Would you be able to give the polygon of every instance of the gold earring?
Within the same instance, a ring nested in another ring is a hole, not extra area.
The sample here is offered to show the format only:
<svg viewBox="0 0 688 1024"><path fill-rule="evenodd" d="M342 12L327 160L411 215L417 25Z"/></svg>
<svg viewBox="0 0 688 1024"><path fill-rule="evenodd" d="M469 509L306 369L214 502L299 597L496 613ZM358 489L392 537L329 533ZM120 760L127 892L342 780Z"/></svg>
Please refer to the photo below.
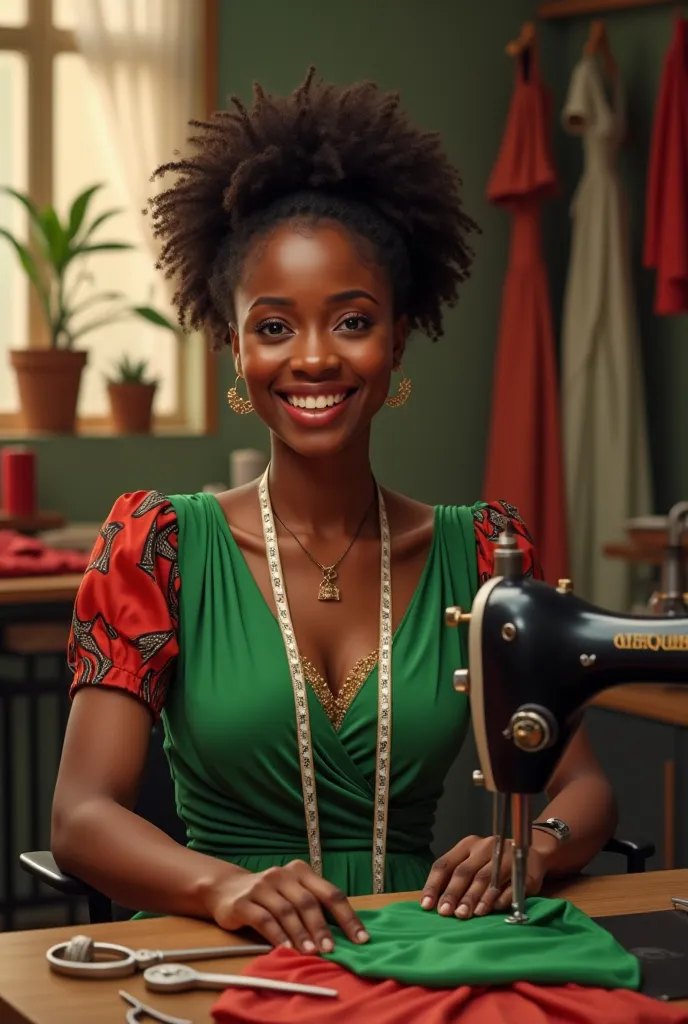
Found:
<svg viewBox="0 0 688 1024"><path fill-rule="evenodd" d="M396 394L391 396L386 399L385 404L391 408L398 408L404 405L408 400L412 391L412 386L411 379L403 376L399 383ZM403 372L401 364L393 369Z"/></svg>
<svg viewBox="0 0 688 1024"><path fill-rule="evenodd" d="M242 374L238 371L234 386L228 390L227 395L228 403L233 412L240 415L244 415L253 412L253 407L251 401L240 396L237 387L239 380L244 379Z"/></svg>

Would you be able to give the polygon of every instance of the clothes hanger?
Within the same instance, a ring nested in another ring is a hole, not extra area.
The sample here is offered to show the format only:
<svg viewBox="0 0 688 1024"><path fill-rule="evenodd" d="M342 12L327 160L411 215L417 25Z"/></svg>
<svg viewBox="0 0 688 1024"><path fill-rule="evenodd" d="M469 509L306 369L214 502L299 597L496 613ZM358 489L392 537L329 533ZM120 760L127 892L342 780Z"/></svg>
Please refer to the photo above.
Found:
<svg viewBox="0 0 688 1024"><path fill-rule="evenodd" d="M584 47L584 53L589 56L598 57L602 59L605 70L610 80L615 81L617 76L617 66L612 51L605 23L601 20L595 20L591 22L589 35Z"/></svg>
<svg viewBox="0 0 688 1024"><path fill-rule="evenodd" d="M506 54L512 58L523 56L525 53L534 49L536 42L536 29L534 21L523 24L520 34L506 45L505 50Z"/></svg>
<svg viewBox="0 0 688 1024"><path fill-rule="evenodd" d="M522 27L518 37L506 44L505 51L508 56L521 61L521 73L526 82L530 79L537 46L537 36L535 22L527 22Z"/></svg>

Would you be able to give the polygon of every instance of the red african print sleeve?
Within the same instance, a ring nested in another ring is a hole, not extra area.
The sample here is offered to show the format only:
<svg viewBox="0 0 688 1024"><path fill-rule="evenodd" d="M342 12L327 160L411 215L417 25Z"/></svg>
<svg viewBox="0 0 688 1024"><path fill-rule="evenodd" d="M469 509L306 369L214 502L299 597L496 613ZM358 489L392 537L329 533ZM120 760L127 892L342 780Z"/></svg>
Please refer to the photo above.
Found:
<svg viewBox="0 0 688 1024"><path fill-rule="evenodd" d="M496 542L506 526L507 522L511 523L518 545L524 552L524 575L541 581L544 577L533 541L524 522L515 507L503 501L494 501L487 503L480 503L473 507L473 516L477 548L478 572L478 583L480 587L491 578L494 572L494 555Z"/></svg>
<svg viewBox="0 0 688 1024"><path fill-rule="evenodd" d="M178 652L178 608L180 581L177 554L178 527L176 514L169 500L157 492L137 491L118 498L101 530L76 598L68 647L68 662L73 674L69 697L85 686L106 686L125 691L142 701L157 720L162 709Z"/></svg>

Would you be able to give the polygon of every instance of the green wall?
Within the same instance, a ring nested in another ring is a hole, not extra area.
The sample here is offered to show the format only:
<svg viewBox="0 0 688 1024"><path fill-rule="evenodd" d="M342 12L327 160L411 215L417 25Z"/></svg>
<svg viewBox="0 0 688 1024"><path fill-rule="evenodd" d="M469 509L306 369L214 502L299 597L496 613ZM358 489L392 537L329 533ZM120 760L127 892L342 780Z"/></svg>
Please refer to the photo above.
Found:
<svg viewBox="0 0 688 1024"><path fill-rule="evenodd" d="M508 244L508 217L484 203L483 190L499 145L512 85L513 66L503 47L533 10L532 0L402 0L349 0L345 8L318 0L256 0L250 4L223 0L220 11L218 104L224 107L232 91L248 99L254 78L275 91L292 90L312 62L325 77L343 83L366 76L400 92L413 117L426 128L439 130L463 174L466 206L481 226L475 269L457 308L448 315L445 336L437 345L420 336L414 339L404 368L413 377L413 398L403 410L383 410L374 437L375 468L386 483L430 502L474 501L480 492L498 312ZM645 360L658 510L688 493L688 431L681 402L688 371L688 319L654 319L651 310L653 275L640 269L646 154L658 79L671 28L670 12L662 8L618 14L608 20L613 46L628 87L632 135L621 160L632 206L633 244ZM267 448L267 437L254 417L234 417L223 402L232 371L225 353L219 386L220 434L211 438L59 439L36 442L40 457L40 490L43 507L62 509L71 519L92 520L104 516L116 495L128 489L154 487L168 491L192 491L213 480L227 480L229 450L246 445ZM546 206L545 235L555 321L558 326L569 245L568 200L581 168L581 145L560 129L558 119L570 70L581 52L588 22L566 21L541 25L543 69L555 98L554 138L558 164L565 189L561 199Z"/></svg>
<svg viewBox="0 0 688 1024"><path fill-rule="evenodd" d="M269 0L243 4L226 2L221 11L220 101L234 91L247 98L253 78L276 91L294 88L312 62L325 77L342 82L370 76L386 87L400 90L410 112L425 127L439 130L463 175L467 208L481 225L475 270L457 308L448 315L446 336L436 345L418 336L404 368L413 375L414 394L407 408L382 412L375 437L376 464L387 483L428 501L472 501L480 494L498 310L508 244L508 217L484 203L483 191L502 133L512 85L512 62L504 56L504 45L532 13L534 3L503 0L475 3L470 0L375 0L349 0L344 17L339 6L312 0L293 0L288 5ZM688 422L685 415L688 375L688 317L656 318L652 311L654 273L641 268L647 154L661 70L672 29L672 7L620 12L606 21L626 92L631 132L620 156L620 168L630 203L633 265L645 367L650 436L657 512L688 495ZM559 119L571 71L582 52L590 19L571 19L540 24L541 65L554 99L554 148L563 188L561 199L547 204L544 222L545 247L550 275L555 329L558 333L570 242L569 201L582 169L582 143L561 130Z"/></svg>
<svg viewBox="0 0 688 1024"><path fill-rule="evenodd" d="M512 84L512 63L504 54L504 46L533 9L530 0L491 0L487 3L439 0L350 0L345 6L316 0L292 0L288 4L267 0L248 3L223 3L221 21L220 90L223 104L232 92L248 98L254 78L273 91L289 91L299 83L312 62L324 78L342 83L363 78L375 79L382 87L401 91L404 104L422 127L441 132L451 157L458 163L464 180L466 206L484 231L475 242L477 257L474 274L457 307L447 316L445 336L435 345L421 335L414 339L403 368L413 379L413 395L406 408L381 412L373 440L376 469L388 485L410 492L419 499L434 502L474 501L479 498L500 290L505 265L508 225L505 214L489 209L482 196L497 151Z"/></svg>

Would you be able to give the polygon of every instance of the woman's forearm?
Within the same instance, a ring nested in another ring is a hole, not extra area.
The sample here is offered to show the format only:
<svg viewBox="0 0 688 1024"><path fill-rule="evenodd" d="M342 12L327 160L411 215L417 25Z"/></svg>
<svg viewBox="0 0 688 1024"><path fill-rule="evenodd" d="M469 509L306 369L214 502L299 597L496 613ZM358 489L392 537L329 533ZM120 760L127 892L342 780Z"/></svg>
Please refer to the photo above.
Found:
<svg viewBox="0 0 688 1024"><path fill-rule="evenodd" d="M618 816L615 798L610 784L602 775L592 773L577 775L556 794L537 820L542 821L555 816L565 822L570 829L570 838L563 844L550 834L534 829L532 835L533 846L542 852L548 862L547 875L553 878L581 871L612 836L616 828Z"/></svg>
<svg viewBox="0 0 688 1024"><path fill-rule="evenodd" d="M112 800L99 798L84 803L76 810L54 816L52 830L52 851L60 870L77 877L121 905L154 913L212 919L215 898L223 883L244 869L191 850L179 844L149 822Z"/></svg>

